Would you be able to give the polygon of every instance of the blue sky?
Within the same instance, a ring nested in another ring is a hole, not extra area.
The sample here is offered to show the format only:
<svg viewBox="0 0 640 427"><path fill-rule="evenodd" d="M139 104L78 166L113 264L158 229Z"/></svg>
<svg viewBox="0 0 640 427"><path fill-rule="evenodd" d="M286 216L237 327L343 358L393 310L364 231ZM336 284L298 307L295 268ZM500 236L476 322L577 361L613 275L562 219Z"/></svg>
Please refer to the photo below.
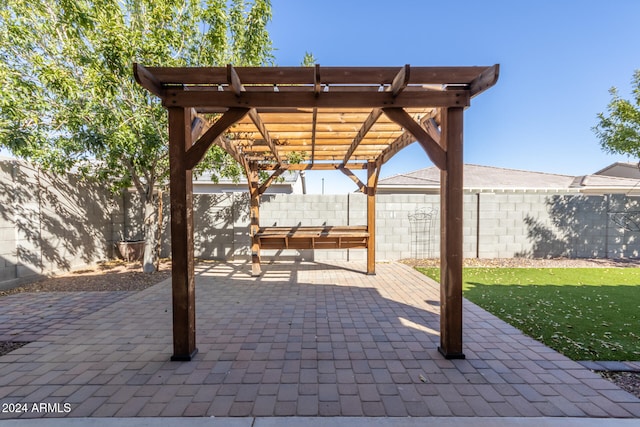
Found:
<svg viewBox="0 0 640 427"><path fill-rule="evenodd" d="M559 0L539 1L503 0L482 2L465 1L398 0L394 1L336 0L311 1L293 0L272 0L273 16L269 29L276 52L276 66L300 65L305 52L311 52L321 66L395 66L486 65L501 64L501 74L497 85L472 100L471 106L465 113L465 163L575 175L592 173L615 161L636 161L622 156L614 156L603 153L591 129L596 123L596 114L605 111L610 98L608 89L615 85L623 97L630 98L632 72L640 67L640 0L579 1ZM419 146L414 143L382 167L382 177L408 172L432 165ZM324 177L325 194L355 191L354 183L339 173L307 172L308 192L319 194Z"/></svg>

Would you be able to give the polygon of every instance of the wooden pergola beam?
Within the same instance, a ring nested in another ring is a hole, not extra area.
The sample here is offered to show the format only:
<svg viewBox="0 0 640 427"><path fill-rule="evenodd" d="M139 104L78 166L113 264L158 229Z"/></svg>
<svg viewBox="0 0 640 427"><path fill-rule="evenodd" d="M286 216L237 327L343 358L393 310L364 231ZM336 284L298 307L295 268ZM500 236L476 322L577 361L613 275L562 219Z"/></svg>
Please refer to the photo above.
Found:
<svg viewBox="0 0 640 427"><path fill-rule="evenodd" d="M251 120L254 124L262 136L269 149L274 156L279 165L281 166L283 162L281 157L277 150L276 146L272 140L267 129L255 108L251 108L248 113Z"/></svg>
<svg viewBox="0 0 640 427"><path fill-rule="evenodd" d="M409 83L410 73L410 67L407 63L405 66L401 68L397 75L394 78L388 90L394 98L398 95L406 88Z"/></svg>
<svg viewBox="0 0 640 427"><path fill-rule="evenodd" d="M220 117L198 140L193 146L189 148L186 154L186 160L188 169L193 169L202 159L215 140L219 138L227 129L247 114L249 110L248 108L229 108L229 110Z"/></svg>
<svg viewBox="0 0 640 427"><path fill-rule="evenodd" d="M314 93L317 97L321 92L322 88L321 87L320 66L319 64L315 64L314 69Z"/></svg>
<svg viewBox="0 0 640 427"><path fill-rule="evenodd" d="M251 120L260 134L261 134L270 150L276 159L279 165L282 165L282 160L271 138L267 129L255 108L250 108L248 113ZM232 65L227 65L227 79L233 93L238 97L246 90L241 81L240 78L235 69Z"/></svg>
<svg viewBox="0 0 640 427"><path fill-rule="evenodd" d="M160 98L163 99L165 95L165 91L162 83L158 78L155 73L150 72L148 68L134 62L133 67L133 72L136 82L155 95Z"/></svg>
<svg viewBox="0 0 640 427"><path fill-rule="evenodd" d="M366 188L367 200L367 229L369 236L367 248L367 275L375 275L375 251L376 209L375 198L379 173L381 164L374 161L369 161L367 165L367 184Z"/></svg>
<svg viewBox="0 0 640 427"><path fill-rule="evenodd" d="M437 122L435 118L430 118L423 122L423 126L430 138L434 141L440 146L440 141L441 135L439 127Z"/></svg>
<svg viewBox="0 0 640 427"><path fill-rule="evenodd" d="M442 148L425 130L422 126L412 119L410 115L400 108L383 108L382 111L392 120L402 126L415 137L425 151L432 162L441 170L445 167L446 155L445 151Z"/></svg>
<svg viewBox="0 0 640 427"><path fill-rule="evenodd" d="M245 91L238 94L228 91L220 91L209 87L193 90L171 87L166 89L166 95L163 103L166 108L175 107L195 108L199 110L203 108L228 107L230 106L242 108L248 106L258 109L268 108L381 108L392 106L403 108L418 108L428 105L432 107L465 107L469 105L469 91L404 91L395 97L391 93L366 91L323 92L317 97L313 91L304 92L300 91L285 92L280 90L275 98L273 92L257 91Z"/></svg>
<svg viewBox="0 0 640 427"><path fill-rule="evenodd" d="M367 169L367 163L350 163L345 165L340 162L333 162L329 163L310 163L288 164L286 165L286 169L291 171L300 170L338 170L342 166L343 166L349 169ZM257 166L261 170L275 170L279 168L276 164L261 164Z"/></svg>
<svg viewBox="0 0 640 427"><path fill-rule="evenodd" d="M227 81L231 88L233 93L239 97L244 90L245 90L239 77L235 69L232 65L227 65Z"/></svg>
<svg viewBox="0 0 640 427"><path fill-rule="evenodd" d="M338 167L338 171L339 170L353 181L358 187L360 192L367 194L367 187L351 170L346 167L341 165L341 166ZM367 167L368 169L368 164Z"/></svg>
<svg viewBox="0 0 640 427"><path fill-rule="evenodd" d="M202 133L206 126L206 123L204 119L200 117L197 116L192 119L191 126L191 140L194 141L198 139ZM192 115L193 117L193 112Z"/></svg>
<svg viewBox="0 0 640 427"><path fill-rule="evenodd" d="M172 107L169 111L169 143L171 218L172 285L173 317L173 353L172 360L183 361L191 360L197 352L195 337L195 298L193 226L192 173L188 166L186 152L191 146L191 112L186 109Z"/></svg>
<svg viewBox="0 0 640 427"><path fill-rule="evenodd" d="M311 161L312 165L315 161L316 138L317 124L317 112L318 114L317 108L313 108L312 119L312 129L311 144L312 146Z"/></svg>
<svg viewBox="0 0 640 427"><path fill-rule="evenodd" d="M385 163L398 153L400 151L416 141L416 137L409 131L405 131L404 133L389 144L387 148L382 151L376 160L380 160L383 165ZM423 126L429 121L430 121L432 117L426 116L420 120L420 124Z"/></svg>
<svg viewBox="0 0 640 427"><path fill-rule="evenodd" d="M469 92L472 97L478 94L495 85L499 77L499 64L495 65L484 70L478 76L471 81L469 85Z"/></svg>
<svg viewBox="0 0 640 427"><path fill-rule="evenodd" d="M463 339L462 332L463 311L462 298L463 232L463 108L451 108L443 111L442 116L442 144L447 153L445 166L441 171L440 188L441 232L440 251L441 267L440 290L440 308L441 312L440 325L440 342L439 351L446 359L465 359L462 346Z"/></svg>
<svg viewBox="0 0 640 427"><path fill-rule="evenodd" d="M247 171L246 172L249 186L250 204L250 231L251 241L252 277L256 277L261 275L260 243L257 234L260 227L260 212L259 207L260 191L258 170L255 163L250 163Z"/></svg>
<svg viewBox="0 0 640 427"><path fill-rule="evenodd" d="M344 164L348 163L348 162L356 149L365 137L366 135L382 114L382 110L378 108L374 108L371 112L367 118L362 125L357 134L346 153L343 159Z"/></svg>
<svg viewBox="0 0 640 427"><path fill-rule="evenodd" d="M220 147L226 152L237 162L242 166L246 171L248 167L247 165L247 161L246 157L239 152L234 144L229 141L225 136L220 136L213 142Z"/></svg>
<svg viewBox="0 0 640 427"><path fill-rule="evenodd" d="M144 68L157 79L161 85L227 84L228 80L226 67L146 67L140 64L134 64L134 74L139 73L140 69ZM316 67L233 67L244 85L271 85L275 83L281 85L314 85L315 79ZM398 72L398 66L378 67L357 67L357 73L353 72L353 67L339 67L323 66L318 68L321 72L321 83L334 85L349 84L391 84ZM443 66L439 67L419 67L413 66L408 84L469 84L481 73L492 67L482 66L452 67Z"/></svg>
<svg viewBox="0 0 640 427"><path fill-rule="evenodd" d="M258 189L258 193L261 195L262 194L266 191L276 178L277 178L284 173L287 169L283 168L278 168L280 169L277 169L262 183Z"/></svg>
<svg viewBox="0 0 640 427"><path fill-rule="evenodd" d="M343 162L346 165L354 152L381 115L383 111L379 108L374 108L364 122L361 127L344 157ZM407 87L410 74L410 67L408 64L403 67L400 70L394 78L390 86L385 90L391 93L393 97L397 96Z"/></svg>

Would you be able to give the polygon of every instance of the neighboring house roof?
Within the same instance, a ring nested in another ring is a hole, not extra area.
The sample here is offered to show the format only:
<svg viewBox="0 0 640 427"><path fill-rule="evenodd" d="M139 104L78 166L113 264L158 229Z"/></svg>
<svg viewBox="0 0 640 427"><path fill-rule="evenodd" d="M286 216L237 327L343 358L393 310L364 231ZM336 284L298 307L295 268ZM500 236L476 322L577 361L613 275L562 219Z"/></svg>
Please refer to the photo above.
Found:
<svg viewBox="0 0 640 427"><path fill-rule="evenodd" d="M213 180L211 174L206 173L195 178L193 182L193 189L194 193L209 193L232 192L244 192L248 191L248 185L245 177L240 177L237 182L230 178L224 177L219 177L217 182ZM280 178L271 184L265 193L293 193L304 194L306 191L303 176L299 171L284 172Z"/></svg>
<svg viewBox="0 0 640 427"><path fill-rule="evenodd" d="M466 191L478 192L509 191L578 192L591 193L640 191L640 181L636 179L614 177L599 175L573 176L478 165L466 164L464 168L464 181L463 186ZM430 167L409 173L396 175L380 180L378 184L378 192L384 193L403 192L439 192L440 172L436 167Z"/></svg>
<svg viewBox="0 0 640 427"><path fill-rule="evenodd" d="M619 177L594 174L581 177L580 183L580 187L584 193L640 193L640 179L623 178Z"/></svg>
<svg viewBox="0 0 640 427"><path fill-rule="evenodd" d="M640 179L640 163L624 162L616 162L594 173L594 175L599 175L626 178Z"/></svg>

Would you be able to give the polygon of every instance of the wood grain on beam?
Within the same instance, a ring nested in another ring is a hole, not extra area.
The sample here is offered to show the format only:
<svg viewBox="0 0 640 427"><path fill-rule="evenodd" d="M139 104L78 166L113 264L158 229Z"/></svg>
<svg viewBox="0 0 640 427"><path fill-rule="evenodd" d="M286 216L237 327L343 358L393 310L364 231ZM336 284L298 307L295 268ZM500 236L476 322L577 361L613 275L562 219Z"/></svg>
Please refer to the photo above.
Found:
<svg viewBox="0 0 640 427"><path fill-rule="evenodd" d="M245 85L278 85L313 84L315 70L311 67L233 67ZM398 67L324 67L320 67L322 74L322 84L391 84L398 71ZM227 84L227 67L146 67L163 85L180 84ZM414 67L411 70L410 84L470 84L487 66L451 67Z"/></svg>
<svg viewBox="0 0 640 427"><path fill-rule="evenodd" d="M494 66L488 68L477 76L469 85L469 90L472 97L486 90L496 84L499 77L499 64L495 64Z"/></svg>
<svg viewBox="0 0 640 427"><path fill-rule="evenodd" d="M227 65L227 79L228 83L232 89L232 91L236 96L240 96L243 91L245 90L239 77L235 69L232 65Z"/></svg>
<svg viewBox="0 0 640 427"><path fill-rule="evenodd" d="M247 169L247 161L244 156L240 153L235 145L224 136L220 136L214 140L214 143L220 147L226 152L237 162L245 169Z"/></svg>
<svg viewBox="0 0 640 427"><path fill-rule="evenodd" d="M317 108L313 108L312 119L312 129L311 142L312 148L311 159L311 163L313 164L315 160L316 137L317 127Z"/></svg>
<svg viewBox="0 0 640 427"><path fill-rule="evenodd" d="M282 163L282 159L278 151L269 134L269 133L260 117L255 108L249 110L249 116L256 127L264 139L265 142L274 156L279 165L283 164Z"/></svg>
<svg viewBox="0 0 640 427"><path fill-rule="evenodd" d="M378 108L374 108L361 127L344 157L343 162L346 164L358 146L381 115L382 111ZM410 67L408 64L401 68L400 70L393 80L387 91L391 93L393 97L398 96L406 87L408 83L410 75Z"/></svg>
<svg viewBox="0 0 640 427"><path fill-rule="evenodd" d="M440 287L440 345L437 350L448 359L464 359L464 355L462 346L463 336L462 332L463 324L462 272L463 260L463 196L463 108L452 108L443 111L442 123L443 143L447 152L445 168L441 170L440 187L441 230L440 255L441 272Z"/></svg>
<svg viewBox="0 0 640 427"><path fill-rule="evenodd" d="M441 170L445 168L446 154L442 148L429 134L428 132L407 113L403 109L397 108L383 108L382 111L391 119L403 127L413 135L421 145L432 162Z"/></svg>
<svg viewBox="0 0 640 427"><path fill-rule="evenodd" d="M260 222L259 201L260 197L258 180L259 178L258 170L255 164L251 164L247 173L247 177L249 186L250 198L250 234L252 243L251 246L252 268L251 276L256 277L261 275L261 269L260 242L257 235L260 227Z"/></svg>
<svg viewBox="0 0 640 427"><path fill-rule="evenodd" d="M440 130L437 122L435 118L431 118L424 122L423 126L428 134L436 143L440 144Z"/></svg>
<svg viewBox="0 0 640 427"><path fill-rule="evenodd" d="M351 163L344 165L338 161L333 163L318 163L310 164L312 163L289 164L286 168L291 171L298 170L336 170L343 166L349 169L357 170L360 169L367 169L367 163ZM278 166L274 164L259 164L258 166L260 170L273 170L278 169Z"/></svg>
<svg viewBox="0 0 640 427"><path fill-rule="evenodd" d="M203 108L231 107L250 108L275 108L281 110L307 108L382 108L391 106L401 108L448 107L468 107L470 98L468 91L404 91L395 97L389 92L323 92L321 96L316 97L312 91L302 92L273 92L269 91L249 92L243 92L238 96L232 92L208 88L196 91L168 88L166 96L163 103L165 107L195 107L199 112Z"/></svg>
<svg viewBox="0 0 640 427"><path fill-rule="evenodd" d="M367 275L375 275L375 245L376 217L375 200L377 176L379 171L376 167L377 163L369 160L367 170L367 230L369 234L369 238L367 244Z"/></svg>
<svg viewBox="0 0 640 427"><path fill-rule="evenodd" d="M404 133L389 144L387 148L383 150L377 159L383 164L390 160L394 156L400 151L409 145L415 142L415 138L410 132L406 131ZM420 123L424 126L427 121L430 120L431 116L426 116L421 119Z"/></svg>
<svg viewBox="0 0 640 427"><path fill-rule="evenodd" d="M274 171L260 186L258 190L258 194L262 194L266 191L276 178L277 178L284 173L287 169L283 168L279 168Z"/></svg>
<svg viewBox="0 0 640 427"><path fill-rule="evenodd" d="M194 233L193 224L192 173L186 163L186 149L191 146L190 129L191 113L185 109L173 108L169 110L169 153L170 175L172 280L173 330L173 353L172 360L185 361L191 360L197 351L196 345L195 316L195 290L193 241Z"/></svg>
<svg viewBox="0 0 640 427"><path fill-rule="evenodd" d="M322 89L321 88L320 68L319 64L315 64L314 71L314 93L317 97L319 95Z"/></svg>
<svg viewBox="0 0 640 427"><path fill-rule="evenodd" d="M410 74L410 66L407 64L400 70L393 80L390 87L390 91L394 97L396 96L405 89L409 82Z"/></svg>
<svg viewBox="0 0 640 427"><path fill-rule="evenodd" d="M353 141L352 142L343 159L343 163L346 164L347 163L358 146L372 127L376 122L382 113L382 110L378 108L374 108L370 114L362 125Z"/></svg>
<svg viewBox="0 0 640 427"><path fill-rule="evenodd" d="M359 187L359 191L366 194L367 188L367 187L351 170L346 167L342 166L341 165L338 169L344 174L348 177Z"/></svg>
<svg viewBox="0 0 640 427"><path fill-rule="evenodd" d="M206 121L202 118L197 116L191 120L191 137L192 141L193 141L197 140L202 133L205 127Z"/></svg>
<svg viewBox="0 0 640 427"><path fill-rule="evenodd" d="M158 80L154 74L150 72L147 68L137 63L133 63L133 72L135 80L142 86L150 92L159 97L162 98L165 96L165 92L162 87L162 83Z"/></svg>
<svg viewBox="0 0 640 427"><path fill-rule="evenodd" d="M247 114L249 110L248 108L231 108L225 113L224 113L188 151L186 155L187 165L188 169L193 169L202 159L215 140L219 137L231 126Z"/></svg>

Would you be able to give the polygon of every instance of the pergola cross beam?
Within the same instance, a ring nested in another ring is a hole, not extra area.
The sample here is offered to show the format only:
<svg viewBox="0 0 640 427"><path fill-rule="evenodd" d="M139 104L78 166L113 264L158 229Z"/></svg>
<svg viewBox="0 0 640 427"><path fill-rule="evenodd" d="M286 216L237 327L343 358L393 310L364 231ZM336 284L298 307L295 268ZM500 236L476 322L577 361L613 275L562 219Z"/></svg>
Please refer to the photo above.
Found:
<svg viewBox="0 0 640 427"><path fill-rule="evenodd" d="M283 162L281 157L276 148L275 144L272 140L266 127L255 108L249 109L249 115L251 119L260 133L263 137L266 144L276 160L279 166L281 166Z"/></svg>
<svg viewBox="0 0 640 427"><path fill-rule="evenodd" d="M383 111L379 108L374 108L364 122L350 146L345 155L343 161L345 165L349 160L355 151L381 115ZM394 78L390 86L386 87L386 91L391 93L394 98L401 93L408 85L410 73L410 66L407 64L402 68Z"/></svg>
<svg viewBox="0 0 640 427"><path fill-rule="evenodd" d="M360 192L367 194L367 187L351 170L346 167L341 165L338 168L341 172L351 179L358 187Z"/></svg>

